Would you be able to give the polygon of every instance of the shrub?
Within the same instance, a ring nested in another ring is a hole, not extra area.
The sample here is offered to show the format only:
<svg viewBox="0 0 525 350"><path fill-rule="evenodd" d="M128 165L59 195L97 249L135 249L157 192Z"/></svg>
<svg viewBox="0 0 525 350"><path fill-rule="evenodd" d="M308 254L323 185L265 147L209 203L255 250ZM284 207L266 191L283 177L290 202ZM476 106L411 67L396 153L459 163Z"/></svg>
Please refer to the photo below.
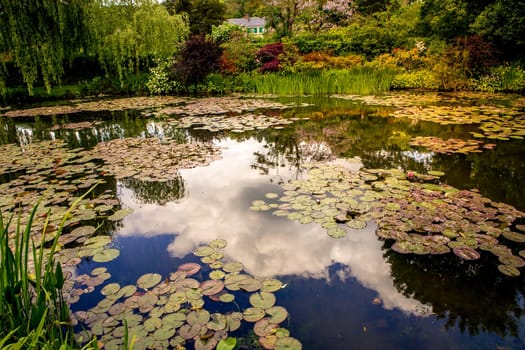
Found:
<svg viewBox="0 0 525 350"><path fill-rule="evenodd" d="M206 40L204 36L192 36L185 44L178 57L172 69L174 78L182 84L187 86L200 83L211 73L219 71L221 64L221 60L222 50L218 44L211 41Z"/></svg>
<svg viewBox="0 0 525 350"><path fill-rule="evenodd" d="M169 61L160 61L157 66L151 69L151 73L146 84L148 91L153 95L165 95L170 94L179 90L180 86L178 83L171 78L171 73L170 68L173 64Z"/></svg>
<svg viewBox="0 0 525 350"><path fill-rule="evenodd" d="M505 65L493 67L489 74L483 75L473 81L473 88L476 90L490 92L500 92L504 91L509 92L521 92L525 91L525 70L519 66L515 65Z"/></svg>
<svg viewBox="0 0 525 350"><path fill-rule="evenodd" d="M263 47L256 52L256 56L257 62L261 64L261 67L259 68L259 72L274 72L280 70L280 61L279 56L284 54L284 48L282 43L271 43L273 44L268 44Z"/></svg>
<svg viewBox="0 0 525 350"><path fill-rule="evenodd" d="M439 89L440 85L439 81L434 75L431 71L425 70L419 70L415 71L397 74L392 81L391 86L394 89L416 89L435 90Z"/></svg>

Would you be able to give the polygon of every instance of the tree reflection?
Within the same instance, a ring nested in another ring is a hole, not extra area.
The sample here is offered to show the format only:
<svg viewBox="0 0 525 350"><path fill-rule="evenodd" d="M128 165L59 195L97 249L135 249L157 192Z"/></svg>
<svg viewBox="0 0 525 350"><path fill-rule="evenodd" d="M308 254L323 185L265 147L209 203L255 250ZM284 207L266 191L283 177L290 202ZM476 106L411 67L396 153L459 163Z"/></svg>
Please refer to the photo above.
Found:
<svg viewBox="0 0 525 350"><path fill-rule="evenodd" d="M177 178L167 181L160 181L156 182L144 181L134 178L128 178L120 180L123 185L133 191L136 200L144 204L152 204L163 205L169 202L173 202L182 199L186 195L186 191L183 178L179 174Z"/></svg>
<svg viewBox="0 0 525 350"><path fill-rule="evenodd" d="M386 260L391 264L391 272L395 286L403 295L412 297L425 304L432 305L433 311L438 318L446 320L445 328L451 328L458 326L462 332L467 332L471 335L476 335L482 332L492 332L501 336L518 336L518 323L523 311L519 303L524 291L522 278L508 278L497 271L495 258L484 255L478 262L466 262L451 254L444 256L413 256L402 255L387 249L385 254Z"/></svg>

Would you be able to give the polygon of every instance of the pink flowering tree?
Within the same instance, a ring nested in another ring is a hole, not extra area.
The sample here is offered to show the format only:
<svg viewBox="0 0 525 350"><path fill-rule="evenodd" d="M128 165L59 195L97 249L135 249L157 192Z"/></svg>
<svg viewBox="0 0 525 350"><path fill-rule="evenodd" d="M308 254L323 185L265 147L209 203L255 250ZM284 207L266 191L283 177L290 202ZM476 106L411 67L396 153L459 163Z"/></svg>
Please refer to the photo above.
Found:
<svg viewBox="0 0 525 350"><path fill-rule="evenodd" d="M305 28L311 31L316 32L327 28L346 23L354 14L354 2L346 0L270 0L264 13L268 20L270 27L274 28L279 36L291 36L296 29Z"/></svg>

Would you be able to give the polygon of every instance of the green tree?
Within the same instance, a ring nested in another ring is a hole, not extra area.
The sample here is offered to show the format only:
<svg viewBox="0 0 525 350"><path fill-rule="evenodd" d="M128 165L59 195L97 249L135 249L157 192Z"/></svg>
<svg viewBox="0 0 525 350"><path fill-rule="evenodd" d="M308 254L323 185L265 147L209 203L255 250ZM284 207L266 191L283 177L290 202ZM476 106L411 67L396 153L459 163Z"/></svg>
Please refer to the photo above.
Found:
<svg viewBox="0 0 525 350"><path fill-rule="evenodd" d="M50 90L52 83L59 83L64 70L63 65L65 61L70 60L85 48L90 39L89 31L86 27L85 14L86 8L93 2L89 0L71 0L67 1L55 0L0 0L0 62L3 67L0 71L0 92L5 92L5 61L12 61L21 74L31 95L35 84L41 77L46 88Z"/></svg>
<svg viewBox="0 0 525 350"><path fill-rule="evenodd" d="M91 17L94 32L96 39L96 45L94 49L100 61L108 74L117 76L122 83L127 75L140 73L140 63L149 60L165 60L177 52L179 45L183 43L188 34L188 23L183 15L170 15L165 7L151 0L130 0L126 2L115 2L94 8Z"/></svg>
<svg viewBox="0 0 525 350"><path fill-rule="evenodd" d="M494 42L502 50L507 54L520 55L525 55L525 1L505 0L498 0L487 6L483 10L477 17L471 27L471 30Z"/></svg>
<svg viewBox="0 0 525 350"><path fill-rule="evenodd" d="M211 33L212 26L218 26L224 22L226 13L226 7L224 3L218 0L195 0L193 3L189 13L190 29L192 34L202 35Z"/></svg>

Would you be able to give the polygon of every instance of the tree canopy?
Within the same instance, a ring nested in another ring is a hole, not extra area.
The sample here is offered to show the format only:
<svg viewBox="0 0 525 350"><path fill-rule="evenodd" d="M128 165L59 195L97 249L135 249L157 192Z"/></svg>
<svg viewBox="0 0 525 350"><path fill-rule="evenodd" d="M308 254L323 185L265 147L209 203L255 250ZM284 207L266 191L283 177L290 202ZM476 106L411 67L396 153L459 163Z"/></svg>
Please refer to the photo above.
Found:
<svg viewBox="0 0 525 350"><path fill-rule="evenodd" d="M90 40L89 31L86 27L86 10L89 0L71 0L67 1L55 0L1 0L0 5L0 59L4 65L7 60L12 60L20 72L30 92L40 76L49 91L52 83L59 83L63 72L64 61L72 59L78 52L84 49ZM4 87L5 71L0 70L0 90Z"/></svg>

